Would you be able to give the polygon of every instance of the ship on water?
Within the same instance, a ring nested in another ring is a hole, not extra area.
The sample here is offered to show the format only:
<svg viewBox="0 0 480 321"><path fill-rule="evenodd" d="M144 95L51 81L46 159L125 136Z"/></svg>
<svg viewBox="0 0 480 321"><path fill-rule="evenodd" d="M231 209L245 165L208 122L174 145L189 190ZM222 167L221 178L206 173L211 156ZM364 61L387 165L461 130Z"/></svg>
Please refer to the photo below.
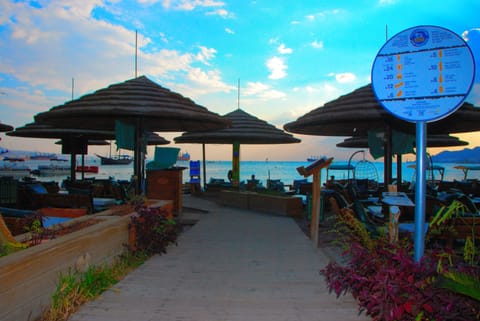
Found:
<svg viewBox="0 0 480 321"><path fill-rule="evenodd" d="M189 161L190 159L190 154L187 152L183 153L180 153L177 158L177 161Z"/></svg>
<svg viewBox="0 0 480 321"><path fill-rule="evenodd" d="M313 162L318 160L322 157L318 156L310 156L308 157L307 158L307 162Z"/></svg>
<svg viewBox="0 0 480 321"><path fill-rule="evenodd" d="M54 153L45 153L38 152L31 154L29 157L30 160L50 160L58 158L56 157L58 156Z"/></svg>
<svg viewBox="0 0 480 321"><path fill-rule="evenodd" d="M101 162L101 165L127 165L131 163L132 163L133 159L130 155L119 155L107 157L96 154L96 156L100 158Z"/></svg>

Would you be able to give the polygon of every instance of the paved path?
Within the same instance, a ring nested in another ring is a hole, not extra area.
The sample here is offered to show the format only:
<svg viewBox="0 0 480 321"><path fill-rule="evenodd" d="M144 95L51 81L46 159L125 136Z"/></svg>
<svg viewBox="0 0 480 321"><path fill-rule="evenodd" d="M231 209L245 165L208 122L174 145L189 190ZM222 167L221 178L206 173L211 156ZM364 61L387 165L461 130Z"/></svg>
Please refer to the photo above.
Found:
<svg viewBox="0 0 480 321"><path fill-rule="evenodd" d="M186 196L183 205L210 210L208 214L197 214L201 217L198 223L180 237L178 246L170 247L167 254L154 257L96 300L85 305L71 317L69 321L233 321L302 321L325 320L343 321L356 320L370 320L363 315L359 316L356 302L349 296L336 299L335 294L329 294L319 270L328 263L328 258L321 249L315 249L292 219L219 206L198 198Z"/></svg>

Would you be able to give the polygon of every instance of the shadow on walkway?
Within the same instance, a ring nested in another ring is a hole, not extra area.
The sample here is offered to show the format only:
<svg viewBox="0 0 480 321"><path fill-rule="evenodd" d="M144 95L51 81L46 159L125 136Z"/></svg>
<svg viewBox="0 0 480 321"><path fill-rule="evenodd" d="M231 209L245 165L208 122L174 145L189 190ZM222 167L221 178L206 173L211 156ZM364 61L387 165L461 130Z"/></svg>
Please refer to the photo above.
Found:
<svg viewBox="0 0 480 321"><path fill-rule="evenodd" d="M319 270L327 264L330 258L322 249L315 248L293 219L220 206L208 200L185 195L184 204L187 209L184 214L185 218L199 221L179 237L178 246L169 247L167 254L153 257L119 283L96 300L87 304L71 317L69 321L120 321L124 320L201 321L232 320L249 321L343 320L371 320L363 315L359 316L357 304L349 295L337 299L334 294L329 294ZM191 209L199 209L208 211L196 211Z"/></svg>

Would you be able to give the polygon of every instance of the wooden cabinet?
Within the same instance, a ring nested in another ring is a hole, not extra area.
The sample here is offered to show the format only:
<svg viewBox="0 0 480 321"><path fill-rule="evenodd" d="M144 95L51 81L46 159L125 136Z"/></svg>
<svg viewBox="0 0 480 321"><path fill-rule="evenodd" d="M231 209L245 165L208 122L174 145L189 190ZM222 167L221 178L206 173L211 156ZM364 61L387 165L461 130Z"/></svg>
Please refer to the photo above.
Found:
<svg viewBox="0 0 480 321"><path fill-rule="evenodd" d="M186 168L171 168L173 169L155 170L147 170L146 181L146 196L151 199L168 200L173 200L173 211L174 215L180 215L182 211L182 171Z"/></svg>

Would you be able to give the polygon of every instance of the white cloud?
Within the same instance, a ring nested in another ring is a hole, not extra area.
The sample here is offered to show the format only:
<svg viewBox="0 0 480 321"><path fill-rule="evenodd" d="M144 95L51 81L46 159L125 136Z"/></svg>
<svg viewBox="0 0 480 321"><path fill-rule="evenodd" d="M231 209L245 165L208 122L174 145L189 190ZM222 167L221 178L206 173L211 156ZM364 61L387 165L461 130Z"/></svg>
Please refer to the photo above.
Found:
<svg viewBox="0 0 480 321"><path fill-rule="evenodd" d="M391 5L396 3L398 1L396 0L379 0L379 4L382 5Z"/></svg>
<svg viewBox="0 0 480 321"><path fill-rule="evenodd" d="M265 100L280 99L286 97L286 93L271 88L271 86L264 84L260 82L248 82L247 84L247 88L243 89L242 92L244 96L254 96L260 99Z"/></svg>
<svg viewBox="0 0 480 321"><path fill-rule="evenodd" d="M67 93L66 97L61 97L57 104L62 103L68 99L72 78L75 78L75 96L77 97L93 90L134 77L135 32L118 25L114 25L105 21L93 18L91 14L95 4L104 5L102 0L86 0L81 2L50 2L45 4L43 8L33 8L23 3L17 3L6 14L4 10L0 14L0 20L5 22L3 36L0 40L0 48L8 42L8 50L2 52L0 63L0 71L33 89L39 89L44 92L52 90ZM146 45L153 43L151 39L139 32L138 37L138 75L147 74L152 80L164 82L169 79L184 83L186 77L194 77L190 75L194 62L200 62L207 66L216 58L217 50L200 45L196 52L164 49L143 51ZM213 85L201 87L203 91L214 91L229 87L221 82L220 74L209 70L202 71L211 78ZM166 34L159 34L164 43L168 43ZM35 104L44 110L47 106ZM193 85L199 85L200 81L192 82ZM207 0L201 2L207 5ZM192 73L198 75L198 70Z"/></svg>
<svg viewBox="0 0 480 321"><path fill-rule="evenodd" d="M137 0L138 2L142 4L146 4L148 5L156 3L160 1L161 0ZM170 1L166 1L164 2L168 2Z"/></svg>
<svg viewBox="0 0 480 321"><path fill-rule="evenodd" d="M323 41L320 41L314 40L311 44L312 47L318 49L322 49L324 48L324 44Z"/></svg>
<svg viewBox="0 0 480 321"><path fill-rule="evenodd" d="M162 41L167 44L169 43L168 39L165 34L161 32L160 34L159 32L159 35Z"/></svg>
<svg viewBox="0 0 480 321"><path fill-rule="evenodd" d="M226 4L225 3L220 1L206 0L163 0L162 4L164 8L171 8L175 10L178 10L191 11L198 7L222 7Z"/></svg>
<svg viewBox="0 0 480 321"><path fill-rule="evenodd" d="M282 43L277 49L280 54L290 54L294 51L290 48L287 48L285 45L285 44Z"/></svg>
<svg viewBox="0 0 480 321"><path fill-rule="evenodd" d="M191 68L188 73L187 79L191 81L195 86L191 86L187 90L194 95L205 94L213 92L229 92L237 88L234 86L226 85L222 80L220 71L218 70L205 71L199 68Z"/></svg>
<svg viewBox="0 0 480 321"><path fill-rule="evenodd" d="M217 15L223 17L224 17L224 18L229 16L229 12L227 10L223 9L216 9L218 10L211 11L206 14L209 15Z"/></svg>
<svg viewBox="0 0 480 321"><path fill-rule="evenodd" d="M340 9L332 9L330 10L326 10L312 14L306 15L305 18L309 21L323 20L324 19L333 16L338 15L344 12L344 10Z"/></svg>
<svg viewBox="0 0 480 321"><path fill-rule="evenodd" d="M235 33L232 29L228 28L225 28L225 32L229 34L235 34Z"/></svg>
<svg viewBox="0 0 480 321"><path fill-rule="evenodd" d="M470 36L470 33L474 34L478 39L478 35L480 32L480 28L472 28L468 30L465 30L462 34L462 38L467 42L471 40L469 36Z"/></svg>
<svg viewBox="0 0 480 321"><path fill-rule="evenodd" d="M279 38L277 37L275 38L270 38L269 40L269 44L273 45L278 43Z"/></svg>
<svg viewBox="0 0 480 321"><path fill-rule="evenodd" d="M256 95L269 89L271 87L260 82L248 82L247 84L247 88L242 90L242 93L247 96Z"/></svg>
<svg viewBox="0 0 480 321"><path fill-rule="evenodd" d="M270 75L267 77L270 79L279 79L283 78L287 75L285 69L286 71L287 67L284 62L281 58L275 56L266 61L266 65L269 71L270 71Z"/></svg>
<svg viewBox="0 0 480 321"><path fill-rule="evenodd" d="M297 93L319 94L325 95L323 96L327 97L330 97L335 94L339 92L339 89L329 83L321 83L319 84L310 84L303 87L296 87L292 90Z"/></svg>
<svg viewBox="0 0 480 321"><path fill-rule="evenodd" d="M336 74L334 73L330 73L329 76L334 76L337 82L340 83L350 83L355 81L356 80L356 76L352 73L347 72L345 73L340 73Z"/></svg>
<svg viewBox="0 0 480 321"><path fill-rule="evenodd" d="M196 55L196 59L199 61L200 61L206 65L209 65L209 61L214 58L217 51L213 48L208 48L204 46L199 46L200 50L200 52Z"/></svg>

